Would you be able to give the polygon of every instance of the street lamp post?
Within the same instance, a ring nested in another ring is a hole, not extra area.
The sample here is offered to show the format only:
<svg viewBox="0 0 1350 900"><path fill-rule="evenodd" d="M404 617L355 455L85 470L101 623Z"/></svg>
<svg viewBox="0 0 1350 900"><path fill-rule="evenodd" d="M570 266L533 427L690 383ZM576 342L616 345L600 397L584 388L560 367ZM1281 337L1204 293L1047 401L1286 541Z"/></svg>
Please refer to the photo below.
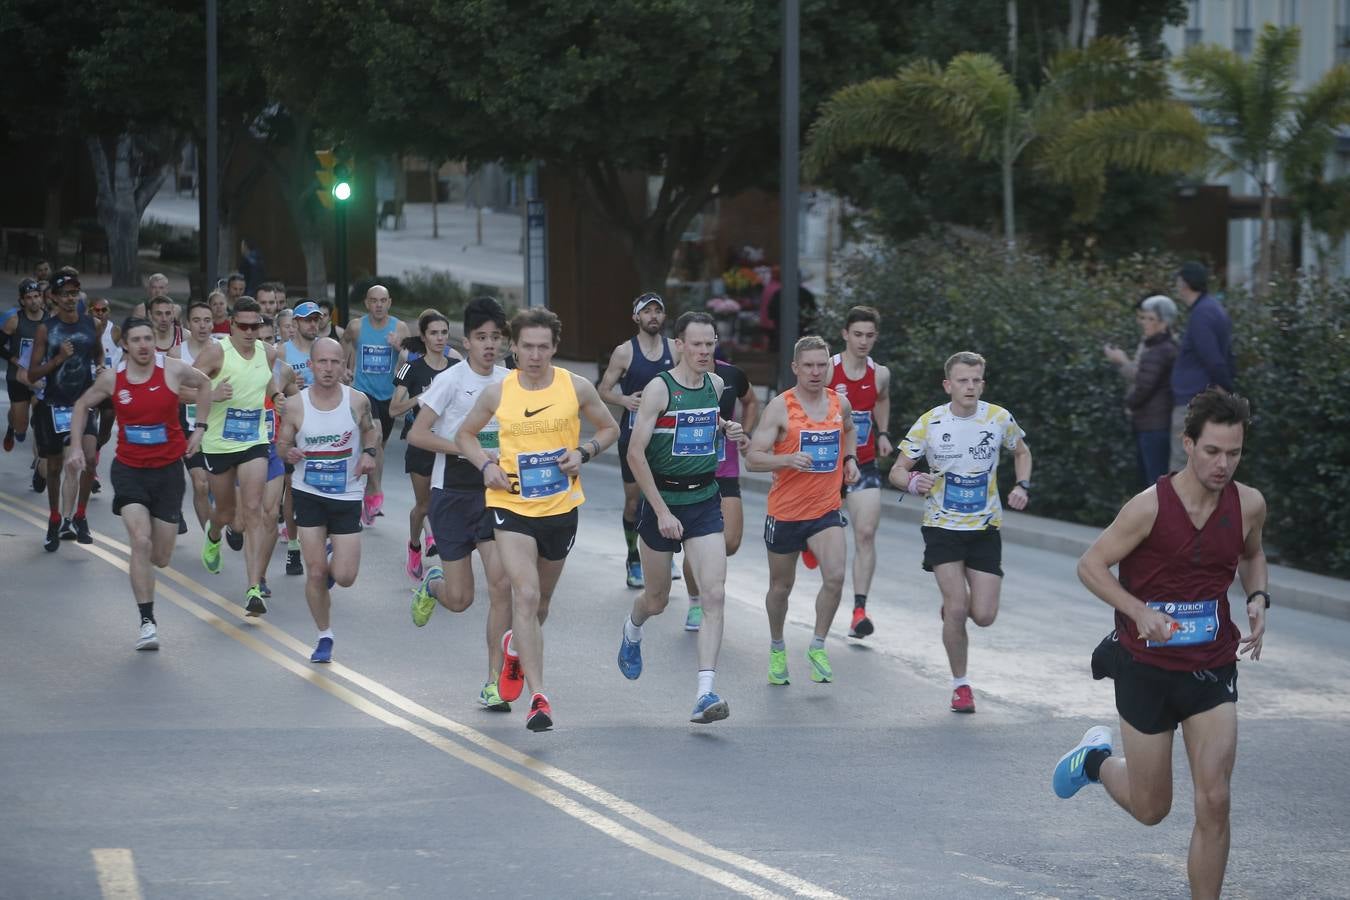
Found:
<svg viewBox="0 0 1350 900"><path fill-rule="evenodd" d="M345 328L349 322L347 222L347 207L352 194L352 188L345 166L339 165L336 170L336 179L331 191L335 202L335 298L341 323Z"/></svg>
<svg viewBox="0 0 1350 900"><path fill-rule="evenodd" d="M798 285L799 125L799 99L800 85L799 54L800 0L783 0L782 6L781 121L780 162L781 256L778 328L779 348L778 390L785 390L794 382L791 367L793 349L799 330Z"/></svg>

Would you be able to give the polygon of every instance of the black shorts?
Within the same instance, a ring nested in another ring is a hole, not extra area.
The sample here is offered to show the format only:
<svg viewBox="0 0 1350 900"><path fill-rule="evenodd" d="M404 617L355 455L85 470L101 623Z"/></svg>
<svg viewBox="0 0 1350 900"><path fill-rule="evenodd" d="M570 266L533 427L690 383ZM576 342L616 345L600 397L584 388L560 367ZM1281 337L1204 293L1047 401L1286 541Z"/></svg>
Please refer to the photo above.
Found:
<svg viewBox="0 0 1350 900"><path fill-rule="evenodd" d="M148 468L133 467L114 459L110 469L110 479L113 490L112 512L118 516L126 505L140 505L146 507L153 518L167 523L177 523L180 517L185 489L184 466L179 460L162 467Z"/></svg>
<svg viewBox="0 0 1350 900"><path fill-rule="evenodd" d="M535 517L524 516L509 510L498 508L488 508L494 529L528 535L534 538L539 556L548 561L560 561L565 559L574 543L578 522L578 513L576 509L559 515Z"/></svg>
<svg viewBox="0 0 1350 900"><path fill-rule="evenodd" d="M362 500L344 500L321 496L306 490L294 489L292 493L295 524L300 528L325 528L329 535L359 534L362 530L361 519Z"/></svg>
<svg viewBox="0 0 1350 900"><path fill-rule="evenodd" d="M380 400L366 394L370 404L372 417L380 423L381 427L382 442L387 443L393 432L394 419L389 410L391 401L387 399Z"/></svg>
<svg viewBox="0 0 1350 900"><path fill-rule="evenodd" d="M1173 731L1184 720L1228 702L1238 701L1236 660L1218 668L1189 671L1166 670L1134 659L1117 640L1113 630L1093 651L1091 665L1094 679L1113 678L1117 710L1122 720L1143 734L1159 734Z"/></svg>
<svg viewBox="0 0 1350 900"><path fill-rule="evenodd" d="M815 519L795 521L780 521L771 516L766 516L764 530L764 539L769 552L781 554L800 553L807 548L807 542L810 537L828 528L845 526L840 510L835 509Z"/></svg>
<svg viewBox="0 0 1350 900"><path fill-rule="evenodd" d="M719 489L719 493L722 498L734 498L739 499L741 496L741 489L738 476L724 476L715 478Z"/></svg>
<svg viewBox="0 0 1350 900"><path fill-rule="evenodd" d="M851 485L845 484L842 491L846 495L858 491L870 489L879 489L883 484L876 460L872 460L866 463L858 463L859 473L859 480Z"/></svg>
<svg viewBox="0 0 1350 900"><path fill-rule="evenodd" d="M33 396L31 389L16 379L7 378L6 382L7 386L8 398L11 404L29 402Z"/></svg>
<svg viewBox="0 0 1350 900"><path fill-rule="evenodd" d="M636 480L627 460L627 453L629 446L629 442L626 436L618 442L617 447L618 456L620 463L622 481L626 484L635 484Z"/></svg>
<svg viewBox="0 0 1350 900"><path fill-rule="evenodd" d="M997 528L963 531L935 527L923 526L921 530L925 544L922 568L930 572L938 565L961 561L969 569L1002 577L1001 560L1001 536Z"/></svg>
<svg viewBox="0 0 1350 900"><path fill-rule="evenodd" d="M185 465L188 470L197 469L206 469L205 454L200 451L190 456L186 457L184 461Z"/></svg>
<svg viewBox="0 0 1350 900"><path fill-rule="evenodd" d="M244 450L222 453L202 453L204 466L210 474L216 475L223 474L247 462L256 459L269 460L269 444L264 443L255 445Z"/></svg>
<svg viewBox="0 0 1350 900"><path fill-rule="evenodd" d="M429 522L439 555L443 560L452 562L469 556L477 544L494 539L493 521L485 507L485 493L483 489L452 490L433 488L428 513Z"/></svg>
<svg viewBox="0 0 1350 900"><path fill-rule="evenodd" d="M721 509L721 497L715 493L712 497L696 503L681 505L672 505L668 508L683 525L683 541L710 534L720 534L725 531ZM637 525L638 535L649 548L661 552L676 552L682 548L682 540L672 540L665 537L659 531L657 514L644 498L639 502Z"/></svg>
<svg viewBox="0 0 1350 900"><path fill-rule="evenodd" d="M51 408L44 400L38 400L32 408L31 423L39 456L43 458L49 458L62 455L65 447L69 446L69 430L57 433ZM97 438L99 423L99 414L95 408L88 411L83 434L91 438Z"/></svg>
<svg viewBox="0 0 1350 900"><path fill-rule="evenodd" d="M435 460L435 453L409 444L406 449L405 456L405 474L415 474L429 478L433 475Z"/></svg>

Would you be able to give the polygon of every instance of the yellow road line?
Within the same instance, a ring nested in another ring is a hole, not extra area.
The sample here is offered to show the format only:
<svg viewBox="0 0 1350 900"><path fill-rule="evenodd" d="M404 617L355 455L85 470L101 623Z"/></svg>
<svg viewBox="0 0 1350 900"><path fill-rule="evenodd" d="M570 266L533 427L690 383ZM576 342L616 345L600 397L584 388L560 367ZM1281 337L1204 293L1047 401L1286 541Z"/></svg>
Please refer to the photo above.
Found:
<svg viewBox="0 0 1350 900"><path fill-rule="evenodd" d="M136 873L132 850L123 848L98 848L90 850L97 875L101 896L106 900L142 900L142 894Z"/></svg>
<svg viewBox="0 0 1350 900"><path fill-rule="evenodd" d="M301 656L305 665L294 662L161 582L158 592L182 608L263 655L355 707L517 787L622 842L750 896L775 896L735 875L659 845L559 793L452 742L414 722L394 714L319 674L308 664L309 646L271 623L253 618L246 621ZM385 702L550 780L684 848L739 868L805 897L839 898L829 890L743 855L721 849L572 774L542 762L476 730L448 718L347 667L334 663L330 673L347 679ZM243 610L222 596L170 567L158 571L181 586L198 592L208 601L244 621ZM96 546L76 545L126 572L129 567L123 560ZM43 528L45 521L1 500L0 507ZM129 555L130 547L100 534L97 541ZM41 513L46 511L9 495L14 503Z"/></svg>

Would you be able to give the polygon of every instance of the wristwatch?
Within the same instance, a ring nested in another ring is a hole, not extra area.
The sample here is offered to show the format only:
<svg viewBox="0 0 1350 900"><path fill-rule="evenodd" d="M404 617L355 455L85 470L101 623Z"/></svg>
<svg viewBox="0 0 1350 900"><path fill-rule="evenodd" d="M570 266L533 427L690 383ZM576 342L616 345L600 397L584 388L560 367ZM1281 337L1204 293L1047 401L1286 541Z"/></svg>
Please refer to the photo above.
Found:
<svg viewBox="0 0 1350 900"><path fill-rule="evenodd" d="M369 455L373 457L377 456L377 452L376 448L372 447L367 447L362 449L362 452Z"/></svg>
<svg viewBox="0 0 1350 900"><path fill-rule="evenodd" d="M1258 590L1253 592L1248 596L1247 601L1249 603L1259 597L1264 599L1265 608L1269 609L1271 605L1270 595L1265 590Z"/></svg>
<svg viewBox="0 0 1350 900"><path fill-rule="evenodd" d="M1028 480L1020 480L1015 483L1015 487L1019 487L1028 492L1032 489L1032 483Z"/></svg>
<svg viewBox="0 0 1350 900"><path fill-rule="evenodd" d="M856 463L857 459L856 455L852 454L845 454L842 461L846 463L847 461L852 460Z"/></svg>
<svg viewBox="0 0 1350 900"><path fill-rule="evenodd" d="M592 455L588 450L583 447L576 447L581 456L581 461L583 464L587 463L592 459Z"/></svg>

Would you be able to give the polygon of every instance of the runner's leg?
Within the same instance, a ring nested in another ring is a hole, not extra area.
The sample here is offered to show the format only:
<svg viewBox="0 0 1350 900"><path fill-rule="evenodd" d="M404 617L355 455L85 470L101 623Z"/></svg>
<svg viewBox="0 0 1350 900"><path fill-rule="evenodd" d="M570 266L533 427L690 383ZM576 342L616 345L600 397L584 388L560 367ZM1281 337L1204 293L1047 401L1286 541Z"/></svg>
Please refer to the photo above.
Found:
<svg viewBox="0 0 1350 900"><path fill-rule="evenodd" d="M1181 725L1194 785L1195 819L1188 857L1188 872L1192 898L1216 898L1220 895L1230 848L1230 783L1236 755L1237 731L1236 703L1226 702L1185 719Z"/></svg>
<svg viewBox="0 0 1350 900"><path fill-rule="evenodd" d="M698 639L698 667L700 671L716 670L723 635L724 623L724 588L726 572L725 538L720 534L714 533L686 540L683 545L686 565L691 568L702 586L700 596L703 608L703 618Z"/></svg>
<svg viewBox="0 0 1350 900"><path fill-rule="evenodd" d="M300 527L299 534L306 571L305 593L308 606L317 629L322 632L330 628L331 595L328 586L327 527Z"/></svg>
<svg viewBox="0 0 1350 900"><path fill-rule="evenodd" d="M997 615L999 605L1002 577L966 567L965 575L969 590L969 617L977 626L986 627L992 625Z"/></svg>
<svg viewBox="0 0 1350 900"><path fill-rule="evenodd" d="M1172 799L1172 758L1173 734L1171 730L1156 734L1144 734L1121 719L1119 726L1124 754L1119 756L1114 755L1103 761L1100 770L1100 781L1117 804L1142 824L1155 825L1162 821L1170 811Z"/></svg>
<svg viewBox="0 0 1350 900"><path fill-rule="evenodd" d="M875 540L880 517L881 503L881 492L878 487L850 492L846 498L846 506L854 537L854 555L852 569L852 585L854 594L865 598L869 594L876 564L876 553Z"/></svg>
<svg viewBox="0 0 1350 900"><path fill-rule="evenodd" d="M814 636L822 640L826 637L834 619L841 599L847 560L847 543L843 528L831 527L818 532L807 539L808 547L818 560L822 579L822 584L817 594Z"/></svg>
<svg viewBox="0 0 1350 900"><path fill-rule="evenodd" d="M244 547L248 586L259 585L265 570L264 551L268 537L265 532L269 530L275 535L275 517L269 525L263 510L263 496L268 464L266 457L248 460L235 468L238 485L240 519L243 525L245 541Z"/></svg>
<svg viewBox="0 0 1350 900"><path fill-rule="evenodd" d="M358 575L361 556L360 532L356 533L327 535L327 543L332 543L333 553L328 574L339 587L350 587L355 581Z"/></svg>
<svg viewBox="0 0 1350 900"><path fill-rule="evenodd" d="M799 553L780 554L768 550L769 586L766 596L766 609L768 616L771 641L780 642L784 640L784 628L788 607L788 600L794 584Z"/></svg>
<svg viewBox="0 0 1350 900"><path fill-rule="evenodd" d="M641 562L646 575L644 588L634 601L630 614L633 625L640 628L647 619L664 611L668 604L671 585L670 577L672 552L653 549L645 541L639 538L639 550Z"/></svg>
<svg viewBox="0 0 1350 900"><path fill-rule="evenodd" d="M487 617L486 634L488 649L488 682L496 681L503 662L502 638L512 623L511 607L512 595L510 578L502 565L496 540L479 542L477 548L482 559L489 592L490 603Z"/></svg>
<svg viewBox="0 0 1350 900"><path fill-rule="evenodd" d="M211 518L211 505L209 476L205 468L195 467L188 470L191 481L193 507L200 526L205 531Z"/></svg>
<svg viewBox="0 0 1350 900"><path fill-rule="evenodd" d="M943 642L953 677L965 678L967 669L968 641L966 630L966 620L971 611L965 564L961 562L950 562L933 566L933 572L942 596Z"/></svg>
<svg viewBox="0 0 1350 900"><path fill-rule="evenodd" d="M512 598L513 645L519 657L523 673L531 691L544 693L542 666L543 639L539 617L541 600L538 548L534 538L530 535L500 530L495 530L495 543L511 582Z"/></svg>

